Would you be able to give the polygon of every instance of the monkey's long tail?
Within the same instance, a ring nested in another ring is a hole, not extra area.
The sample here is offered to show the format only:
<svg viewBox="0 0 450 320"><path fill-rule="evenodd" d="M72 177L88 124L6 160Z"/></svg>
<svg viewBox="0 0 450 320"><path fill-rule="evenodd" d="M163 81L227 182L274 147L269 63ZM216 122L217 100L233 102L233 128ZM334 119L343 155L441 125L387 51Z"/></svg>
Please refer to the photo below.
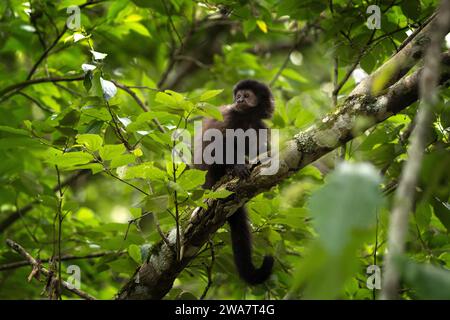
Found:
<svg viewBox="0 0 450 320"><path fill-rule="evenodd" d="M241 207L230 217L228 219L231 231L232 247L233 250L235 263L240 277L250 284L253 285L259 284L268 279L271 274L274 261L273 256L265 256L262 264L260 268L256 269L253 264L252 259L252 250L251 231L247 216L246 208Z"/></svg>

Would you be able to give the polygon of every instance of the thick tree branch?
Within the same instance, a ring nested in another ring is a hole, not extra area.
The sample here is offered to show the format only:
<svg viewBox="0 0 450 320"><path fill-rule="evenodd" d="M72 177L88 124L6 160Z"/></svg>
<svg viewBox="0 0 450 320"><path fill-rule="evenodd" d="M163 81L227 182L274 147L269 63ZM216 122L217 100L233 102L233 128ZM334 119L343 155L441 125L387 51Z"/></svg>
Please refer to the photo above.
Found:
<svg viewBox="0 0 450 320"><path fill-rule="evenodd" d="M369 128L406 108L418 99L418 86L422 68L408 76L402 78L418 60L429 40L432 30L428 25L417 36L420 40L414 39L386 63L390 68L399 66L398 71L389 73L388 80L382 93L375 97L371 95L371 81L385 69L384 65L363 83L358 85L336 111L328 115L308 129L299 133L291 140L287 142L280 156L280 168L275 175L261 175L261 165L254 169L250 178L245 180L235 179L223 182L222 186L235 193L226 199L208 199L206 209L200 208L195 209L190 220L182 225L182 260L178 261L169 246L162 242L158 244L147 262L143 264L137 273L122 289L118 294L118 299L161 299L171 288L174 280L196 255L201 248L210 238L213 233L225 223L227 218L254 196L271 188L312 162L362 133ZM450 79L450 58L448 52L444 56L444 66L440 84ZM360 118L370 119L362 128L360 124L356 132L356 124Z"/></svg>
<svg viewBox="0 0 450 320"><path fill-rule="evenodd" d="M436 15L434 15L425 23L429 23L422 28L420 28L414 32L414 36L409 37L402 45L400 51L398 52L379 68L369 77L360 82L357 87L353 90L352 94L370 94L372 91L372 84L375 79L379 78L383 78L384 87L379 89L385 89L392 85L410 71L413 66L423 57L425 50L430 42L430 38L434 31L432 22L436 20Z"/></svg>

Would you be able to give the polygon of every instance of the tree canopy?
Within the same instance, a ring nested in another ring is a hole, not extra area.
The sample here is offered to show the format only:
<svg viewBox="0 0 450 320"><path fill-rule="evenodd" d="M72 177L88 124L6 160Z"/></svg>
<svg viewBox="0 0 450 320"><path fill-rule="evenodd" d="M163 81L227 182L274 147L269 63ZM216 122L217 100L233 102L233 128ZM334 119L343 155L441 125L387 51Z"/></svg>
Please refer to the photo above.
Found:
<svg viewBox="0 0 450 320"><path fill-rule="evenodd" d="M76 298L95 299L375 299L397 295L404 299L450 299L450 117L448 81L450 77L449 32L450 1L424 0L349 1L345 0L167 0L29 0L7 0L0 3L0 299ZM275 114L266 124L280 135L280 169L273 175L261 175L262 164L254 167L248 180L227 176L214 190L204 190L205 173L177 160L180 128L193 135L195 123L203 117L222 119L218 106L231 103L233 84L248 77L269 84L275 99ZM255 265L269 252L275 259L274 273L265 284L250 287L239 278L234 268L227 217L246 202L252 224ZM386 269L394 271L382 285Z"/></svg>

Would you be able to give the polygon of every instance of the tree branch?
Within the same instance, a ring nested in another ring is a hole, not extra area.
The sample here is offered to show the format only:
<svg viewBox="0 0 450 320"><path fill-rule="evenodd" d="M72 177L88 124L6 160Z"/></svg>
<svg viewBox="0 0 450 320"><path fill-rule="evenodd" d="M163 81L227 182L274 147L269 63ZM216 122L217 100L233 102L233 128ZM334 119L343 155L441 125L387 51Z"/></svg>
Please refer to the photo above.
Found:
<svg viewBox="0 0 450 320"><path fill-rule="evenodd" d="M7 245L15 251L26 259L30 265L31 265L35 268L40 272L49 277L50 273L46 268L42 267L40 263L35 259L21 246L17 243L9 239L6 240ZM86 300L95 300L95 298L87 293L76 288L70 284L65 281L61 280L61 285L67 290L73 293Z"/></svg>
<svg viewBox="0 0 450 320"><path fill-rule="evenodd" d="M126 253L125 251L119 252L119 253L111 251L107 251L109 252L100 252L91 254L83 255L85 256L68 255L64 255L61 257L61 261L81 260L86 259L91 259L105 256L118 254L119 255ZM0 271L3 271L10 270L30 265L30 264L29 260L21 260L23 261L18 261L4 264L0 266ZM50 261L50 257L45 259L41 259L41 261Z"/></svg>
<svg viewBox="0 0 450 320"><path fill-rule="evenodd" d="M22 217L32 209L34 205L39 203L38 199L13 212L6 218L0 222L0 233L4 232L6 229L20 218ZM85 175L89 174L90 170L83 170L69 177L61 183L61 187L69 186L76 182L80 178ZM53 191L55 192L59 191L59 186L57 185L53 187Z"/></svg>
<svg viewBox="0 0 450 320"><path fill-rule="evenodd" d="M395 195L388 236L388 253L386 258L384 283L382 294L382 299L398 299L400 273L396 264L395 259L404 254L409 214L412 209L415 196L415 190L427 141L427 134L431 127L433 119L433 108L438 100L438 93L440 56L441 45L450 27L450 0L443 0L437 19L431 23L430 27L432 27L434 31L431 37L431 41L426 52L424 68L420 80L420 86L421 102L413 130L411 136L411 143L407 153L408 157L401 174L399 185L396 191Z"/></svg>
<svg viewBox="0 0 450 320"><path fill-rule="evenodd" d="M400 47L401 49L369 77L360 82L357 87L353 90L352 94L371 94L372 90L372 84L373 80L382 77L386 77L383 88L379 88L382 90L387 88L393 84L401 78L423 57L424 51L427 47L430 41L430 35L434 32L432 23L436 18L435 14L425 23L427 23L423 28L419 28L414 32L414 36L412 35L406 39Z"/></svg>
<svg viewBox="0 0 450 320"><path fill-rule="evenodd" d="M135 276L126 284L118 294L118 299L161 299L171 289L173 282L178 275L190 262L201 248L210 238L212 234L226 222L227 218L254 196L270 189L302 168L362 133L369 128L406 108L418 99L418 86L422 68L406 77L400 77L418 61L417 52L422 52L429 41L425 41L434 30L426 26L418 35L421 41L414 40L400 52L391 58L386 64L395 66L398 61L401 67L398 72L391 73L388 79L389 87L376 97L372 96L369 84L380 71L374 72L364 84L359 84L337 110L328 115L306 130L298 133L293 139L287 142L280 157L280 166L277 173L269 176L260 174L262 166L257 166L253 171L249 179L243 180L235 179L229 180L225 179L221 186L234 193L226 199L210 199L206 201L207 208L196 208L192 214L190 220L181 225L182 235L182 252L181 261L178 261L168 245L162 242L156 247L160 248L150 256L147 262L142 265ZM450 57L448 51L444 56L445 67L441 76L440 83L447 81L450 77ZM357 120L361 117L373 119L371 123L366 122L364 127L358 126L359 132L355 131ZM384 65L378 70L384 70Z"/></svg>

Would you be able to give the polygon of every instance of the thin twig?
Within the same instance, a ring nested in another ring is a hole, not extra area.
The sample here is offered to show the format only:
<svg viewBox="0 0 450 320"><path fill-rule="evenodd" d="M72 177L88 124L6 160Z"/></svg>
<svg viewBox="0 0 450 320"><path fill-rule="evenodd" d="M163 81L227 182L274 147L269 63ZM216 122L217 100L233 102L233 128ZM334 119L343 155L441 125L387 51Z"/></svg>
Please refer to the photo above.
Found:
<svg viewBox="0 0 450 320"><path fill-rule="evenodd" d="M140 188L128 182L113 174L111 171L107 170L105 172L110 176L114 178L123 183L124 183L140 192L147 196L149 196L151 195Z"/></svg>
<svg viewBox="0 0 450 320"><path fill-rule="evenodd" d="M21 246L17 243L10 239L6 240L7 245L27 260L30 265L37 269L42 273L47 276L51 273L45 268ZM67 290L75 294L84 299L89 300L97 300L89 294L84 292L70 284L65 281L61 280L61 285Z"/></svg>
<svg viewBox="0 0 450 320"><path fill-rule="evenodd" d="M161 0L161 1L163 5L169 20L169 22L178 39L180 43L180 47L183 48L184 44L182 39L175 26L173 21L172 16L169 11L167 7L166 1L165 0Z"/></svg>
<svg viewBox="0 0 450 320"><path fill-rule="evenodd" d="M1 90L0 91L0 96L5 96L9 93L17 93L16 90L21 90L31 85L43 83L67 82L81 81L84 80L84 75L76 75L78 76L68 77L49 77L33 79L28 80L18 83L9 86ZM0 99L0 102L4 101L4 99Z"/></svg>
<svg viewBox="0 0 450 320"><path fill-rule="evenodd" d="M62 209L63 203L64 193L61 186L61 178L59 169L57 165L55 165L56 172L57 176L57 182L59 191L58 200L57 212L58 226L58 237L57 241L58 249L58 288L59 298L61 299L61 290L62 270L61 272L62 264L61 258L62 256L61 250L62 230L62 221L63 223Z"/></svg>
<svg viewBox="0 0 450 320"><path fill-rule="evenodd" d="M351 67L347 72L344 77L334 89L333 91L333 95L338 96L339 93L350 77L359 64L362 58L370 46L373 40L374 36L376 32L376 29L374 29L368 41L364 47L361 50L357 58Z"/></svg>
<svg viewBox="0 0 450 320"><path fill-rule="evenodd" d="M294 42L289 51L282 64L275 75L272 79L269 84L269 86L273 86L273 85L277 80L283 71L287 66L289 62L290 58L291 55L297 46L298 40L298 32L295 33L295 38ZM304 29L309 28L309 25L306 25L302 30L305 34Z"/></svg>
<svg viewBox="0 0 450 320"><path fill-rule="evenodd" d="M207 276L207 284L200 298L200 300L203 300L206 296L206 295L210 288L213 282L212 279L212 272L215 261L215 257L214 244L212 240L210 240L209 243L209 245L211 253L211 260L210 264L206 266Z"/></svg>
<svg viewBox="0 0 450 320"><path fill-rule="evenodd" d="M148 110L147 106L145 104L137 95L133 90L131 90L132 87L127 86L116 81L112 80L112 81L117 87L121 89L127 93L133 98L143 111L147 112ZM165 130L160 123L155 117L154 119L152 119L153 122L157 127L160 132L164 133L166 132ZM151 88L145 87L146 89L150 89Z"/></svg>
<svg viewBox="0 0 450 320"><path fill-rule="evenodd" d="M338 85L338 74L339 76L338 69L338 58L336 54L336 52L334 57L333 76L333 88L332 97L333 107L336 107L337 105L337 101L338 93L337 89Z"/></svg>
<svg viewBox="0 0 450 320"><path fill-rule="evenodd" d="M118 254L115 252L109 251L107 252L102 252L84 255L85 256L68 255L64 255L61 257L61 261L81 260L86 259L90 259L102 257L108 255ZM19 268L30 265L29 261L27 260L21 260L23 261L18 261L4 264L0 266L0 271L5 271L14 269ZM45 259L41 259L41 263L44 262L51 260L51 258L47 258ZM125 251L120 253L121 254L127 253Z"/></svg>
<svg viewBox="0 0 450 320"><path fill-rule="evenodd" d="M136 102L143 111L147 112L148 110L148 108L147 108L142 100L140 100L136 93L130 89L131 88L114 80L111 80L115 85L130 95Z"/></svg>
<svg viewBox="0 0 450 320"><path fill-rule="evenodd" d="M30 80L43 60L47 57L52 49L57 45L59 41L68 29L66 24L65 24L62 31L60 33L55 39L51 45L44 51L36 62L31 69L27 76L26 80Z"/></svg>
<svg viewBox="0 0 450 320"><path fill-rule="evenodd" d="M64 24L64 26L60 33L57 35L55 39L49 47L47 47L33 66L30 71L26 79L26 80L30 80L43 60L47 58L50 53L51 50L53 50L68 29L67 24ZM89 6L101 3L107 1L105 0L100 0L94 1L92 0L88 0L87 2L78 6L81 9L86 7Z"/></svg>
<svg viewBox="0 0 450 320"><path fill-rule="evenodd" d="M17 93L23 96L34 103L35 104L42 110L48 113L53 113L53 110L48 107L44 105L36 99L27 94L23 92L21 92Z"/></svg>
<svg viewBox="0 0 450 320"><path fill-rule="evenodd" d="M109 112L112 119L114 125L113 127L116 133L116 135L119 139L124 145L129 152L130 152L133 150L127 139L122 135L121 130L121 129L118 124L116 119L116 115L113 112L108 101L105 101L106 106L108 111Z"/></svg>

